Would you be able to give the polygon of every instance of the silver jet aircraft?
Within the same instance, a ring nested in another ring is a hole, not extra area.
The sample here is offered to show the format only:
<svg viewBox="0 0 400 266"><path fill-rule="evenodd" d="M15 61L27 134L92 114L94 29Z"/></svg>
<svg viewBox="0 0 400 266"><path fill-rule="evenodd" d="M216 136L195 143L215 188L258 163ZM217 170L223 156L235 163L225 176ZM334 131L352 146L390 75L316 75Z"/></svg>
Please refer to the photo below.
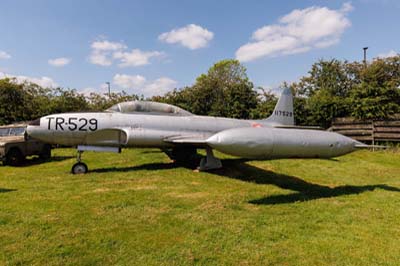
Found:
<svg viewBox="0 0 400 266"><path fill-rule="evenodd" d="M78 154L77 161L72 168L72 174L86 173L89 167L81 161L81 155L83 151L121 152L121 148L132 147L143 148L154 147L161 148L172 160L191 160L199 147L206 150L206 157L201 160L199 170L208 170L222 167L221 161L213 155L213 149L227 154L249 159L302 158L327 158L339 156L354 151L356 147L366 146L352 139L336 133L312 129L306 129L294 126L293 97L290 89L285 89L279 99L271 116L262 120L245 120L194 115L178 107L162 103L143 101L121 102L102 112L89 112L54 114L43 117L32 122L27 128L27 132L30 137L50 143L77 147Z"/></svg>

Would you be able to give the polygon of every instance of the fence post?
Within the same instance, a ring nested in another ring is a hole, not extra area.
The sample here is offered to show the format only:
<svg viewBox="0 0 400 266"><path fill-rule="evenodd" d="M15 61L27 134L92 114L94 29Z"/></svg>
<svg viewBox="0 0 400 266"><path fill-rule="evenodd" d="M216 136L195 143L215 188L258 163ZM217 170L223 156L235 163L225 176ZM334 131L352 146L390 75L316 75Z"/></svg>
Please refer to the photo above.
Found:
<svg viewBox="0 0 400 266"><path fill-rule="evenodd" d="M375 122L373 119L371 123L372 123L372 146L373 144L372 150L375 151Z"/></svg>

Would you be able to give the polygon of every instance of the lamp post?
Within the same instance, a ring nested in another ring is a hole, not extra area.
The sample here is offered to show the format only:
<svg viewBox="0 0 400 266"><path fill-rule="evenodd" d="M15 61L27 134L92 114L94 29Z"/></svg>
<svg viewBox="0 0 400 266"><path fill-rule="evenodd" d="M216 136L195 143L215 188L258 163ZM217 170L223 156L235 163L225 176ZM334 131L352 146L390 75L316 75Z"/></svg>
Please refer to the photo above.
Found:
<svg viewBox="0 0 400 266"><path fill-rule="evenodd" d="M366 65L366 61L367 63L366 58L366 56L368 47L364 47L363 49L364 53L364 60L363 60L365 67Z"/></svg>
<svg viewBox="0 0 400 266"><path fill-rule="evenodd" d="M111 99L111 95L110 82L105 82L108 86L108 93L109 99Z"/></svg>

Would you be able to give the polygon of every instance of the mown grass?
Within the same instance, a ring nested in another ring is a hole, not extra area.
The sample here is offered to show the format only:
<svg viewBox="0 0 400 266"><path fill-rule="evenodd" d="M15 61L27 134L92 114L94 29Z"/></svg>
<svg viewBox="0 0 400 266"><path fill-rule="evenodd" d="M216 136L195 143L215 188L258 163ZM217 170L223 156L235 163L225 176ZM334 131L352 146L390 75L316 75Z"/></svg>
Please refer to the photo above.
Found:
<svg viewBox="0 0 400 266"><path fill-rule="evenodd" d="M86 175L73 175L69 173L75 154L72 149L60 149L53 152L55 157L49 162L38 164L35 160L22 167L0 166L0 265L7 265L364 265L400 265L400 153L388 151L371 152L362 151L332 160L283 160L246 162L225 157L223 170L198 173L189 169L172 165L164 154L154 150L125 150L120 154L85 153L83 158L91 171Z"/></svg>

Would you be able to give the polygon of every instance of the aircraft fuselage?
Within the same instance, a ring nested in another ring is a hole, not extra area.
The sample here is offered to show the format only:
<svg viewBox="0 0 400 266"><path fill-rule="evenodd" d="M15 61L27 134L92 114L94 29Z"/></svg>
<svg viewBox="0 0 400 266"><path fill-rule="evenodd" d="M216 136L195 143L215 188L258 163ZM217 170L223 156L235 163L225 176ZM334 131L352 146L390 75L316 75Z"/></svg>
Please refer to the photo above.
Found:
<svg viewBox="0 0 400 266"><path fill-rule="evenodd" d="M72 146L79 145L96 145L134 147L156 147L169 146L170 144L164 141L165 138L183 134L181 133L199 135L206 137L227 129L233 128L258 126L259 122L225 118L202 116L173 116L163 115L133 114L94 112L86 113L69 113L49 115L41 118L39 126L29 126L28 131L30 136L53 144L68 145ZM126 130L126 139L119 143L108 143L93 137L88 137L89 133L94 133L113 128Z"/></svg>
<svg viewBox="0 0 400 266"><path fill-rule="evenodd" d="M201 116L194 115L178 107L161 103L139 101L119 103L102 112L63 113L45 116L31 123L27 129L27 133L32 137L48 143L70 146L77 146L78 152L78 163L71 168L73 173L87 173L87 166L81 162L80 155L84 150L120 152L120 148L129 147L156 147L162 149L176 158L189 159L184 150L193 152L197 148L205 148L208 154L200 163L199 170L219 169L222 165L219 159L214 157L212 150L214 149L224 153L249 159L296 158L328 158L343 155L354 150L359 143L340 134L320 130L302 129L294 126L293 98L290 89L285 89L279 99L271 116L262 120L243 120L219 117Z"/></svg>

